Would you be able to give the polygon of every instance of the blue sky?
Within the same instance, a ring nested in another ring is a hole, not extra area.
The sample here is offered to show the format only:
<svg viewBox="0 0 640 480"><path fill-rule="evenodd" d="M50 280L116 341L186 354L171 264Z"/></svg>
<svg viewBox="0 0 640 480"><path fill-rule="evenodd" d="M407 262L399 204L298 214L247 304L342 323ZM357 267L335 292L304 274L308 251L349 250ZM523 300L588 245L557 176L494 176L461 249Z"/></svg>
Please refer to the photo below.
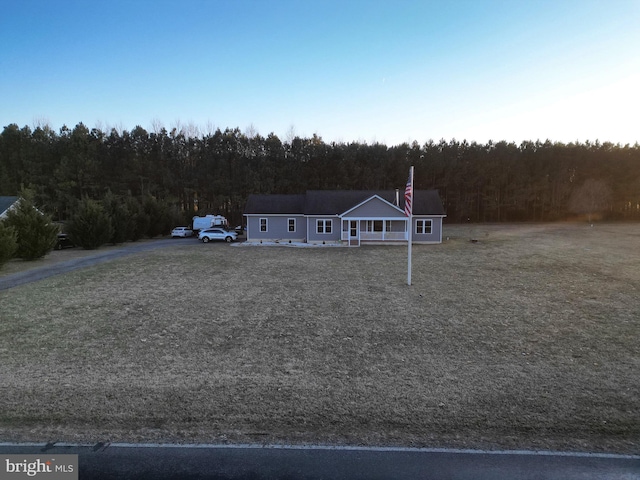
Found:
<svg viewBox="0 0 640 480"><path fill-rule="evenodd" d="M640 142L640 0L504 0L500 1L328 0L173 0L82 1L48 0L0 0L0 128L15 122L21 127L46 122L56 130L82 122L89 127L133 129L137 124L147 129L197 126L201 131L230 127L267 135L272 132L285 139L293 133L302 136L320 135L325 141L398 143L429 140L508 141L538 140Z"/></svg>

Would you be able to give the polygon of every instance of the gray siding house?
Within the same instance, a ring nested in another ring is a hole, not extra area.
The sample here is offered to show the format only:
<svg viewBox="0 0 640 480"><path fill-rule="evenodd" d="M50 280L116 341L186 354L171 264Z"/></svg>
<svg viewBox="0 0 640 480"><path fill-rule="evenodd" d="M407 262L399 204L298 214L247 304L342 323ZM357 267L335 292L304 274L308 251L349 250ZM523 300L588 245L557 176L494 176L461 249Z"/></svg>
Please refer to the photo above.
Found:
<svg viewBox="0 0 640 480"><path fill-rule="evenodd" d="M442 221L445 216L442 202L436 190L414 190L412 226L408 226L410 217L405 216L403 192L393 190L377 191L348 191L342 190L326 191L309 191L301 195L249 195L244 213L247 227L247 242L273 242L340 243L351 246L358 246L364 243L373 244L406 244L411 227L413 243L442 243Z"/></svg>

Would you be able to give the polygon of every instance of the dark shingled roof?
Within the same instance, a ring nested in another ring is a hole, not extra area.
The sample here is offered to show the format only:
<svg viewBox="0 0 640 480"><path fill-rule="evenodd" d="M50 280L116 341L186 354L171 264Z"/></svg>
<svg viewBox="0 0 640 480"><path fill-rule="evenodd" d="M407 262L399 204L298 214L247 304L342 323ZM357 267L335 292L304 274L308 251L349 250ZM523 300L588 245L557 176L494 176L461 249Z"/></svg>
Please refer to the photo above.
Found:
<svg viewBox="0 0 640 480"><path fill-rule="evenodd" d="M414 190L413 209L413 214L418 215L445 215L445 213L442 201L437 190ZM404 209L404 204L403 191L401 194L401 208Z"/></svg>
<svg viewBox="0 0 640 480"><path fill-rule="evenodd" d="M312 215L334 215L341 214L369 198L377 193L373 191L339 190L332 191L328 190L314 191L307 191L305 209L305 214Z"/></svg>
<svg viewBox="0 0 640 480"><path fill-rule="evenodd" d="M303 195L250 195L245 208L244 214L295 214L318 215L336 215L341 214L373 196L377 195L390 203L395 204L396 190L372 190L368 191L346 190L312 190ZM444 209L437 190L414 190L413 215L444 215ZM400 202L399 208L404 210L404 190L400 190L398 195Z"/></svg>
<svg viewBox="0 0 640 480"><path fill-rule="evenodd" d="M295 195L277 194L273 195L259 194L253 194L248 197L244 212L246 214L304 214L305 195Z"/></svg>
<svg viewBox="0 0 640 480"><path fill-rule="evenodd" d="M16 196L0 196L0 215L6 211L12 205L20 198Z"/></svg>

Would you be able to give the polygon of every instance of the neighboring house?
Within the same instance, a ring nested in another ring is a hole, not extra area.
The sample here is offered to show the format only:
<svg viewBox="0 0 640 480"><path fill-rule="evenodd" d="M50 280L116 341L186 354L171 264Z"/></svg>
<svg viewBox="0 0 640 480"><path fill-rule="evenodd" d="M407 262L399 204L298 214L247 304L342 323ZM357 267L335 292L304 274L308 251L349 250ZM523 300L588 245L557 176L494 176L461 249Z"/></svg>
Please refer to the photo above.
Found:
<svg viewBox="0 0 640 480"><path fill-rule="evenodd" d="M0 196L0 219L5 218L9 210L17 204L19 197L15 196Z"/></svg>
<svg viewBox="0 0 640 480"><path fill-rule="evenodd" d="M249 195L244 213L247 227L247 242L268 242L341 243L352 246L358 246L363 243L390 244L407 243L409 217L405 216L403 192L395 190L375 191L309 191L300 195ZM445 216L442 202L436 190L415 190L413 199L412 243L442 243L442 221Z"/></svg>

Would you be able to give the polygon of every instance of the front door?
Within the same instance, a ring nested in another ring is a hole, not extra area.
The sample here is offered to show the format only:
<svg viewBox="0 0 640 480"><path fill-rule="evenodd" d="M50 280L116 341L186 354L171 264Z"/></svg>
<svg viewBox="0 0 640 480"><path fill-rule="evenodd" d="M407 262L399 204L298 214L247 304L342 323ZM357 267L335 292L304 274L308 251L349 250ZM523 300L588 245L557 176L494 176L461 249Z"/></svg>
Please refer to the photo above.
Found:
<svg viewBox="0 0 640 480"><path fill-rule="evenodd" d="M350 220L349 223L349 246L359 246L360 244L359 232L358 225L358 221L356 220Z"/></svg>

